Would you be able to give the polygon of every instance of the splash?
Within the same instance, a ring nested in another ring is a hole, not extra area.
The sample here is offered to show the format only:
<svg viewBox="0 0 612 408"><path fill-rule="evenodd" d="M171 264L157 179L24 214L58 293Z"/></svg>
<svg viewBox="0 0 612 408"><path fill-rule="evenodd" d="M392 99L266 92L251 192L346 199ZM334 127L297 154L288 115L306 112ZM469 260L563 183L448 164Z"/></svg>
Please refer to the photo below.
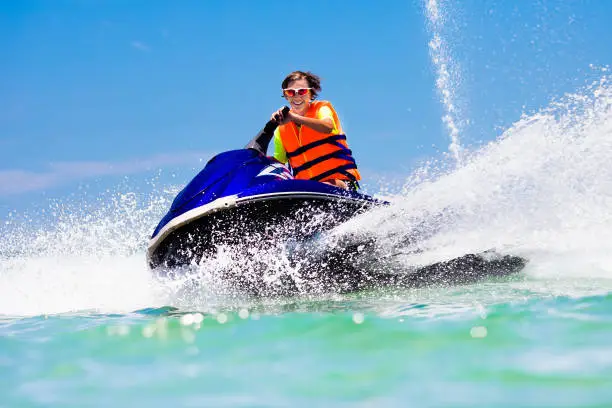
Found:
<svg viewBox="0 0 612 408"><path fill-rule="evenodd" d="M451 53L448 40L445 36L449 30L447 13L448 7L445 0L425 0L425 9L430 33L432 37L428 44L430 57L435 68L437 76L436 85L445 112L442 119L449 133L451 141L448 149L457 163L461 163L461 154L462 150L460 141L461 113L457 101L456 90L461 80L458 66Z"/></svg>
<svg viewBox="0 0 612 408"><path fill-rule="evenodd" d="M109 193L91 202L84 197L78 200L51 203L46 211L35 216L22 215L22 222L13 221L3 226L0 244L0 315L18 316L91 311L110 313L124 313L166 302L162 289L153 280L144 261L144 251L150 233L152 220L160 216L167 206L171 190L164 194L145 197L133 192L121 192Z"/></svg>
<svg viewBox="0 0 612 408"><path fill-rule="evenodd" d="M339 228L338 234L357 232L375 235L386 251L400 251L405 265L424 264L455 257L465 253L476 253L493 248L523 256L531 260L531 275L580 276L612 278L612 214L612 169L608 163L612 153L612 90L607 76L603 77L580 91L553 102L550 107L530 116L525 115L497 140L466 156L463 166L443 174L436 174L436 169L420 169L417 173L421 181L394 199L391 207L355 219Z"/></svg>

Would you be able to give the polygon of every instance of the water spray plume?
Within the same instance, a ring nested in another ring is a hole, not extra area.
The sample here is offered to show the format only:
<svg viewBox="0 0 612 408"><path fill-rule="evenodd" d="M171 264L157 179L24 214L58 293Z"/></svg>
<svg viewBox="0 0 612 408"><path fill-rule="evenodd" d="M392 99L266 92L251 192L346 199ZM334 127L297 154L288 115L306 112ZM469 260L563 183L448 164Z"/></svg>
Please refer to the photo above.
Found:
<svg viewBox="0 0 612 408"><path fill-rule="evenodd" d="M428 44L430 57L435 68L437 77L436 82L436 87L440 96L444 111L442 120L446 127L451 140L449 150L457 164L461 163L462 150L460 140L460 110L457 104L456 90L460 81L459 70L447 43L445 34L448 29L447 20L447 13L448 7L445 0L425 0L425 7L429 30L432 37Z"/></svg>

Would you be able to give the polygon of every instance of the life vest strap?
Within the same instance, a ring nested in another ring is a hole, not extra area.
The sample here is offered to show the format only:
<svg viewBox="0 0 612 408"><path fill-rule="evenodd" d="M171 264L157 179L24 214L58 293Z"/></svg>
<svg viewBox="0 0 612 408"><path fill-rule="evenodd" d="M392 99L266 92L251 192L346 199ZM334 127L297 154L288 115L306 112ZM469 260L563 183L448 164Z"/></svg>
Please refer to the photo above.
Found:
<svg viewBox="0 0 612 408"><path fill-rule="evenodd" d="M337 134L339 135L334 135L312 142L301 147L291 152L287 151L287 156L289 159L302 154L311 149L325 144L329 144L340 145L337 143L333 143L342 140L346 140L346 135L342 134Z"/></svg>
<svg viewBox="0 0 612 408"><path fill-rule="evenodd" d="M301 172L306 170L316 165L329 159L341 159L350 162L354 162L351 150L346 148L342 147L342 150L337 150L331 153L324 155L312 160L305 163L293 169L295 175Z"/></svg>
<svg viewBox="0 0 612 408"><path fill-rule="evenodd" d="M352 181L357 181L355 176L347 171L345 170L353 169L357 169L357 165L354 162L329 170L318 175L312 178L311 180L320 181L327 177L332 175L338 173L342 174Z"/></svg>

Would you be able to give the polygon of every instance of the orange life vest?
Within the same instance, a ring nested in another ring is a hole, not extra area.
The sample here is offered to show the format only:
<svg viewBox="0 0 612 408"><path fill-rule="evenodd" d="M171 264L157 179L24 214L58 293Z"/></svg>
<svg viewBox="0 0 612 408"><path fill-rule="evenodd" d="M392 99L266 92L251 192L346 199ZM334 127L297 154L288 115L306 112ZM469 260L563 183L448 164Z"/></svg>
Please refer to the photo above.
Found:
<svg viewBox="0 0 612 408"><path fill-rule="evenodd" d="M317 111L324 106L330 107L338 134L325 134L317 131L305 125L298 127L293 121L279 127L279 135L284 148L295 178L300 179L307 179L319 181L327 181L335 179L356 181L361 179L354 159L346 141L346 137L343 133L337 113L330 103L326 101L312 101L304 117L317 118Z"/></svg>

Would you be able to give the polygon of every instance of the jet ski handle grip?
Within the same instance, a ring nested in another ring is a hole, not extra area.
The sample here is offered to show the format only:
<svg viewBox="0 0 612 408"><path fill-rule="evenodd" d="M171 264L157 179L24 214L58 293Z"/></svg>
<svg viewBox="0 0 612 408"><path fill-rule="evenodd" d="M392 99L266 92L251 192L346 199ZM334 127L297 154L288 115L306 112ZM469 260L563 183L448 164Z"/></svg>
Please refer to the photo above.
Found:
<svg viewBox="0 0 612 408"><path fill-rule="evenodd" d="M273 133L279 125L275 120L269 120L264 127L264 133ZM284 118L288 113L289 113L290 109L288 106L284 106L282 110L282 114Z"/></svg>
<svg viewBox="0 0 612 408"><path fill-rule="evenodd" d="M274 132L279 125L275 120L269 120L266 124L262 130L249 142L245 148L252 149L256 150L265 155L267 151L268 146L274 134ZM287 115L290 110L286 105L282 110L283 117Z"/></svg>

